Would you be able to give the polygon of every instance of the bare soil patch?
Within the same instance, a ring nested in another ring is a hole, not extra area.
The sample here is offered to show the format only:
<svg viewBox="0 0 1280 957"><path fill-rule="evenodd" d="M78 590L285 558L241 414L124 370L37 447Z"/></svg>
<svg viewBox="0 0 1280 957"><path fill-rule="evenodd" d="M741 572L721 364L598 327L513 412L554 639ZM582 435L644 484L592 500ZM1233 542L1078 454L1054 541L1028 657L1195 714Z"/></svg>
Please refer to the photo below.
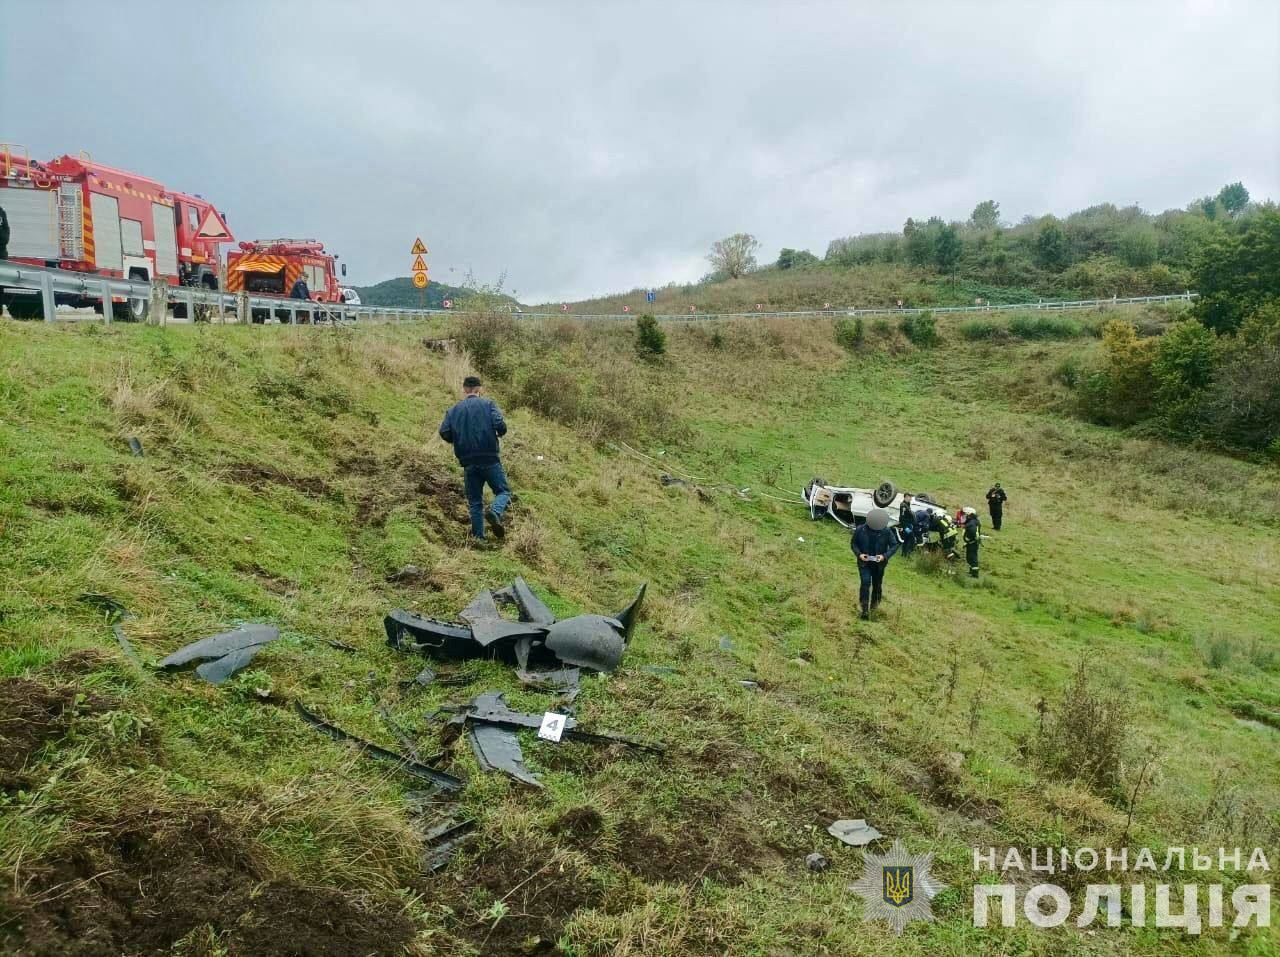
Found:
<svg viewBox="0 0 1280 957"><path fill-rule="evenodd" d="M249 841L213 809L172 810L140 807L109 820L77 822L72 838L50 859L24 866L18 885L7 881L0 893L0 951L6 942L19 945L19 953L55 957L168 953L175 943L203 931L233 955L272 957L291 955L352 957L397 952L414 934L412 922L389 903L364 900L336 888L308 886L274 875L257 860Z"/></svg>

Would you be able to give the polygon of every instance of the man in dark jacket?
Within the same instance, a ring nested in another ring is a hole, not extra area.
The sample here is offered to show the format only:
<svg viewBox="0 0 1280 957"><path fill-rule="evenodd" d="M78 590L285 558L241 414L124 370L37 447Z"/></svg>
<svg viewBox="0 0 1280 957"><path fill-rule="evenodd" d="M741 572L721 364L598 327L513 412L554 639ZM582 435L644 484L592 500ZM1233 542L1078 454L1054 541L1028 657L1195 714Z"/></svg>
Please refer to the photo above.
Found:
<svg viewBox="0 0 1280 957"><path fill-rule="evenodd" d="M900 504L898 522L898 526L901 542L901 548L904 558L911 554L916 542L914 530L914 515L912 509L912 498L910 494L904 493Z"/></svg>
<svg viewBox="0 0 1280 957"><path fill-rule="evenodd" d="M979 549L981 537L980 524L976 510L970 506L963 509L964 515L964 539L967 561L970 576L975 578L979 577Z"/></svg>
<svg viewBox="0 0 1280 957"><path fill-rule="evenodd" d="M439 429L440 438L453 445L455 454L464 470L464 485L469 506L472 532L476 539L484 540L486 518L496 537L503 538L505 533L502 517L510 501L511 494L499 457L499 437L506 434L507 428L501 412L494 401L481 395L482 380L475 376L468 376L463 381L464 398L447 411ZM487 483L495 495L489 510L484 510L484 487Z"/></svg>
<svg viewBox="0 0 1280 957"><path fill-rule="evenodd" d="M303 275L299 273L299 276L291 288L289 297L293 299L310 300L310 292Z"/></svg>
<svg viewBox="0 0 1280 957"><path fill-rule="evenodd" d="M986 494L993 529L998 531L1001 527L1003 506L1008 497L998 481Z"/></svg>
<svg viewBox="0 0 1280 957"><path fill-rule="evenodd" d="M0 209L0 259L8 259L8 245L10 237L10 227L6 212L1 206ZM3 315L4 303L4 287L0 285L0 315Z"/></svg>
<svg viewBox="0 0 1280 957"><path fill-rule="evenodd" d="M882 508L873 508L868 513L865 522L857 527L852 537L851 549L857 555L860 580L859 596L862 620L869 620L871 611L878 606L882 599L882 583L888 561L896 551L898 546L897 538L888 527L889 519L888 512Z"/></svg>

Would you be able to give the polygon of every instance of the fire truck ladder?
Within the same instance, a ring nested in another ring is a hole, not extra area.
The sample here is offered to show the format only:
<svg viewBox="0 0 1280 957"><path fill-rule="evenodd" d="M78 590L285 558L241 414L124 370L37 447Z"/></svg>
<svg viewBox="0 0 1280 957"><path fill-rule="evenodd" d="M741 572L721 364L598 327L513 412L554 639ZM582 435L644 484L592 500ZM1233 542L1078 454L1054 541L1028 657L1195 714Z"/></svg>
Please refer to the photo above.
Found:
<svg viewBox="0 0 1280 957"><path fill-rule="evenodd" d="M80 185L73 183L63 183L59 189L58 209L59 223L59 236L62 259L80 260L84 259L83 213L82 205L83 201Z"/></svg>

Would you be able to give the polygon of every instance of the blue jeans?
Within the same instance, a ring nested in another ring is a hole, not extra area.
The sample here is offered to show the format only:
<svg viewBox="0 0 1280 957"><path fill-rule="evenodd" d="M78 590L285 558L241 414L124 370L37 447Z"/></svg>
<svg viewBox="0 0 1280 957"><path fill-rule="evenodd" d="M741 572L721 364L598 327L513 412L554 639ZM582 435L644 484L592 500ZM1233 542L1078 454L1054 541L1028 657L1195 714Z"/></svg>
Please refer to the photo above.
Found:
<svg viewBox="0 0 1280 957"><path fill-rule="evenodd" d="M490 510L500 518L508 506L511 496L510 490L502 466L498 461L492 464L464 466L464 484L466 497L468 501L473 536L480 539L484 538L484 487L486 483L495 494Z"/></svg>

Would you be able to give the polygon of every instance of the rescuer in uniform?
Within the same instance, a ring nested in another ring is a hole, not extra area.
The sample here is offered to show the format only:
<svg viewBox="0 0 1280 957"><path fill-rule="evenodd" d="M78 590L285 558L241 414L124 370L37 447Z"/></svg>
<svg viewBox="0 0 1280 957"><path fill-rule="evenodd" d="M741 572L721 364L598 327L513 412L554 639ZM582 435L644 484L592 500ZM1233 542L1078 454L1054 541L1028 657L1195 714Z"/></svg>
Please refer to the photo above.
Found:
<svg viewBox="0 0 1280 957"><path fill-rule="evenodd" d="M505 537L503 515L510 501L511 494L499 455L499 438L506 434L507 428L501 411L493 400L481 395L482 383L477 376L467 376L463 382L464 398L447 411L439 429L439 436L453 446L455 454L464 471L464 485L469 507L472 533L477 540L484 540L486 520L497 538ZM495 494L489 510L484 509L484 487L486 483Z"/></svg>
<svg viewBox="0 0 1280 957"><path fill-rule="evenodd" d="M1000 483L996 482L986 494L993 529L997 531L1001 529L1003 505L1007 500L1007 496Z"/></svg>
<svg viewBox="0 0 1280 957"><path fill-rule="evenodd" d="M300 273L298 278L291 288L289 297L293 299L310 300L310 293L303 274Z"/></svg>
<svg viewBox="0 0 1280 957"><path fill-rule="evenodd" d="M859 596L862 620L869 620L871 611L878 606L882 599L882 582L888 562L898 548L897 538L889 528L889 515L885 509L876 507L867 512L866 521L856 529L852 537L851 549L857 555L860 580Z"/></svg>
<svg viewBox="0 0 1280 957"><path fill-rule="evenodd" d="M964 538L966 557L970 576L974 578L979 577L979 550L981 538L980 525L976 509L966 506L963 510L964 516Z"/></svg>
<svg viewBox="0 0 1280 957"><path fill-rule="evenodd" d="M0 207L0 260L8 258L8 244L10 237L10 228L6 213L3 207ZM4 287L0 285L0 315L2 315L4 306Z"/></svg>
<svg viewBox="0 0 1280 957"><path fill-rule="evenodd" d="M903 493L899 511L898 526L901 539L901 548L904 558L911 554L915 545L914 516L912 509L912 495Z"/></svg>

